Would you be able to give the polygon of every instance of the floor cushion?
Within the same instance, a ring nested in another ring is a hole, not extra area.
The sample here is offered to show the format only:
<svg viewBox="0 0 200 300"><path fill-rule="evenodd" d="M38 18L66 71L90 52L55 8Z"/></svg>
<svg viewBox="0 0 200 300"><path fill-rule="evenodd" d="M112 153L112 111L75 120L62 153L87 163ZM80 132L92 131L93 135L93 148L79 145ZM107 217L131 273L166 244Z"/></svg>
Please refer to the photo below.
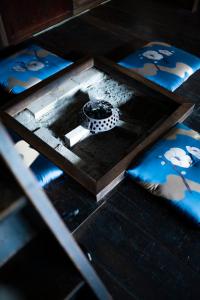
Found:
<svg viewBox="0 0 200 300"><path fill-rule="evenodd" d="M18 94L31 87L39 82L61 70L66 67L73 63L72 62L64 59L44 49L37 45L31 45L26 48L7 58L0 61L0 85L8 91L14 93Z"/></svg>
<svg viewBox="0 0 200 300"><path fill-rule="evenodd" d="M200 59L197 57L189 53L165 43L157 42L151 42L144 47L129 55L118 62L122 66L126 68L130 69L140 74L146 78L163 87L168 90L173 91L176 89L185 81L195 72L200 68Z"/></svg>
<svg viewBox="0 0 200 300"><path fill-rule="evenodd" d="M30 168L35 175L41 186L44 187L52 181L63 175L63 171L55 165L44 156L34 149L26 142L22 139L16 134L12 131L10 131L11 137L13 140L15 144L15 148L17 151L21 156L26 166Z"/></svg>
<svg viewBox="0 0 200 300"><path fill-rule="evenodd" d="M173 128L161 139L157 142L139 158L137 162L127 172L132 178L143 186L152 193L158 196L165 198L172 205L198 224L200 223L200 134L186 126L182 124L178 124Z"/></svg>

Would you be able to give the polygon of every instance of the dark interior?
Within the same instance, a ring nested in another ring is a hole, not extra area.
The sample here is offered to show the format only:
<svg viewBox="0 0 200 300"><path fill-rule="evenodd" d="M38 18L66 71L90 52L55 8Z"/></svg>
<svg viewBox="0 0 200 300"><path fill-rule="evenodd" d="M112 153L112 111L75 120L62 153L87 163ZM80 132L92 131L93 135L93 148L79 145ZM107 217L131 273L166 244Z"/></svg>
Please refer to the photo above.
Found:
<svg viewBox="0 0 200 300"><path fill-rule="evenodd" d="M92 258L91 262L114 299L199 299L200 264L199 251L200 246L199 229L174 210L161 199L150 194L127 177L100 203L95 202L93 196L70 177L66 175L46 186L45 191L79 244L90 253ZM45 32L33 37L33 32L16 36L20 32L11 34L7 46L1 49L1 58L11 54L31 41L53 49L67 58L75 60L87 55L92 56L102 55L112 60L116 61L150 41L157 40L164 41L194 54L200 57L200 7L194 10L193 1L181 0L174 1L142 0L138 1L128 0L112 0ZM9 260L0 270L0 284L22 293L22 300L37 299L64 299L73 288L82 282L77 271L63 254L57 243L46 228L37 229L37 235ZM154 109L155 100L152 96L147 98L143 94L138 96L139 105L136 112L134 106L135 118L144 125L144 130L156 121L161 120L173 110L174 106L164 102ZM184 122L194 130L200 131L200 72L198 71L179 88L174 93L182 97L195 104L194 112ZM87 7L91 8L91 0L88 7L83 1L76 1L75 6L77 11L84 11ZM13 99L14 95L8 95L2 90L0 100L2 105ZM23 20L17 23L16 19L6 25L10 27L8 33L17 26L23 26ZM85 295L81 284L80 293L75 299L92 299L91 295ZM125 105L122 109L132 114L131 108ZM35 229L38 223L35 219L30 222ZM12 1L2 1L8 8ZM38 1L30 1L34 6L38 6ZM61 8L66 12L67 1ZM85 140L80 145L84 148ZM80 154L80 149L73 149ZM58 124L54 124L55 132ZM74 213L78 208L79 214ZM2 4L0 5L2 15Z"/></svg>

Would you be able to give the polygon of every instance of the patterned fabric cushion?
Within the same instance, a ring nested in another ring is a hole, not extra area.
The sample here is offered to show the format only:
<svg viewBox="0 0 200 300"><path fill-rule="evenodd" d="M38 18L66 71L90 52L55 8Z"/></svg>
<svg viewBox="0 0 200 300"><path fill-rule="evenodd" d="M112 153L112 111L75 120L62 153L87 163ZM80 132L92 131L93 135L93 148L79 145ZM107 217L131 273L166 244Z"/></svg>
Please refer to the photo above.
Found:
<svg viewBox="0 0 200 300"><path fill-rule="evenodd" d="M37 83L52 75L66 67L73 63L72 62L64 59L36 45L31 45L23 50L7 58L0 61L0 84L8 91L14 93L20 93L36 84Z"/></svg>
<svg viewBox="0 0 200 300"><path fill-rule="evenodd" d="M15 143L15 147L19 154L21 155L26 166L30 168L35 175L37 179L41 185L43 187L50 183L52 181L63 175L63 171L60 169L50 161L44 156L42 155L34 149L27 143L23 140L16 134L12 131L12 133L10 130L11 137Z"/></svg>
<svg viewBox="0 0 200 300"><path fill-rule="evenodd" d="M147 189L154 194L166 198L171 204L197 223L199 224L200 220L200 135L183 124L178 124L166 135L149 149L139 160L136 165L128 170L128 174L135 180L141 184Z"/></svg>
<svg viewBox="0 0 200 300"><path fill-rule="evenodd" d="M200 59L193 55L182 50L172 46L165 43L157 42L151 42L144 47L131 54L120 61L119 62L120 65L135 71L143 76L148 79L170 91L174 91L196 71L200 68Z"/></svg>

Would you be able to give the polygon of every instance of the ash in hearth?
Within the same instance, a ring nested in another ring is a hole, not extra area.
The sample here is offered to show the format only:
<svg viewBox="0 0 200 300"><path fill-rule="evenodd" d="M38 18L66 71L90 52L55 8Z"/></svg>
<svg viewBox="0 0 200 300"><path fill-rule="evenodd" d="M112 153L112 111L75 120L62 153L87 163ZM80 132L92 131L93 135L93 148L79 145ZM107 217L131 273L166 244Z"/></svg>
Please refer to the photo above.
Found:
<svg viewBox="0 0 200 300"><path fill-rule="evenodd" d="M132 89L131 89L126 85L118 82L105 75L103 80L98 83L97 84L92 86L88 89L88 93L90 100L94 100L94 99L98 100L102 100L102 99L111 103L114 107L118 107L128 102L134 95L134 93Z"/></svg>

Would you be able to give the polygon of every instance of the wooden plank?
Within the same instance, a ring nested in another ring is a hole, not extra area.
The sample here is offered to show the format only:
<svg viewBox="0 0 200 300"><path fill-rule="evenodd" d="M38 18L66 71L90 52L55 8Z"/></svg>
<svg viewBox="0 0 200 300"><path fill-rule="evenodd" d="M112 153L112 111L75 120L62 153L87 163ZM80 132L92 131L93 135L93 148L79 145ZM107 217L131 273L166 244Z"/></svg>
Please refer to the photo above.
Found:
<svg viewBox="0 0 200 300"><path fill-rule="evenodd" d="M49 197L59 214L62 218L67 226L72 233L78 227L82 225L92 213L98 209L104 202L102 201L98 203L94 201L94 197L88 190L83 187L76 181L68 176L63 176L58 179L51 182L45 189L45 191Z"/></svg>
<svg viewBox="0 0 200 300"><path fill-rule="evenodd" d="M83 167L85 163L82 159L71 151L66 147L60 144L61 145L58 145L55 149L57 152L70 162L74 165L76 165L78 167Z"/></svg>
<svg viewBox="0 0 200 300"><path fill-rule="evenodd" d="M79 125L71 131L66 134L65 135L64 137L66 145L70 147L72 147L79 142L91 135L91 134L90 130L87 129L81 125Z"/></svg>
<svg viewBox="0 0 200 300"><path fill-rule="evenodd" d="M199 231L198 227L191 223L180 213L179 213L174 209L163 199L152 195L127 177L117 188L119 194L115 197L114 195L111 200L112 204L116 206L118 210L132 222L152 236L161 244L165 247L185 265L186 265L199 274L200 270L199 255L200 240L195 238Z"/></svg>
<svg viewBox="0 0 200 300"><path fill-rule="evenodd" d="M119 22L117 24L113 24L112 20L115 15L113 17L112 12L111 10L109 16L108 13L108 9L107 7L105 8L101 8L105 13L107 17L108 18L102 19L98 17L98 11L97 14L95 9L95 11L81 17L81 19L92 26L102 30L109 31L114 36L119 37L125 42L130 42L130 44L134 38L134 46L138 45L140 47L144 45L148 40L143 40L141 35L139 39L137 35L137 34L132 31L129 30L122 27ZM120 21L121 17L120 20L118 17L118 21Z"/></svg>
<svg viewBox="0 0 200 300"><path fill-rule="evenodd" d="M80 230L76 232L76 239L85 246L90 253L93 259L93 264L97 270L102 269L102 275L106 273L115 280L115 284L121 287L135 299L175 299L179 298L187 299L191 299L199 294L199 275L182 262L161 243L152 236L142 225L135 222L136 214L142 212L134 211L134 206L129 205L126 209L126 200L115 193L112 198L112 202L108 200L98 213L93 215L88 221ZM108 285L112 289L112 282L110 279ZM115 299L120 299L119 296L113 293ZM162 226L161 222L158 228Z"/></svg>
<svg viewBox="0 0 200 300"><path fill-rule="evenodd" d="M113 190L125 177L125 171L121 171L123 172L117 176L117 174L114 175L114 180L109 183L101 190L96 194L96 198L97 202L101 200ZM110 182L110 177L109 180Z"/></svg>
<svg viewBox="0 0 200 300"><path fill-rule="evenodd" d="M127 41L134 42L135 38L137 46L137 40L142 38L145 41L155 41L157 40L166 42L182 48L186 50L193 51L189 48L193 45L195 53L195 39L199 38L195 34L195 27L198 22L198 15L196 18L192 15L190 10L186 11L182 10L180 14L180 5L176 5L178 1L168 2L161 1L156 4L152 1L143 0L137 3L130 0L126 0L126 6L120 1L117 0L109 2L107 6L103 6L98 9L93 10L87 14L87 18L83 16L84 21L98 28L106 29L114 35L117 35ZM177 36L181 31L182 35L177 38Z"/></svg>
<svg viewBox="0 0 200 300"><path fill-rule="evenodd" d="M64 97L71 96L77 92L79 88L79 85L74 82L74 81L70 79L65 82L65 85L62 89L62 84L61 87L57 88L57 93L47 95L45 98L41 99L40 98L35 101L28 106L27 109L33 114L35 119L37 120L40 119L46 114L54 108L58 102L58 101Z"/></svg>

